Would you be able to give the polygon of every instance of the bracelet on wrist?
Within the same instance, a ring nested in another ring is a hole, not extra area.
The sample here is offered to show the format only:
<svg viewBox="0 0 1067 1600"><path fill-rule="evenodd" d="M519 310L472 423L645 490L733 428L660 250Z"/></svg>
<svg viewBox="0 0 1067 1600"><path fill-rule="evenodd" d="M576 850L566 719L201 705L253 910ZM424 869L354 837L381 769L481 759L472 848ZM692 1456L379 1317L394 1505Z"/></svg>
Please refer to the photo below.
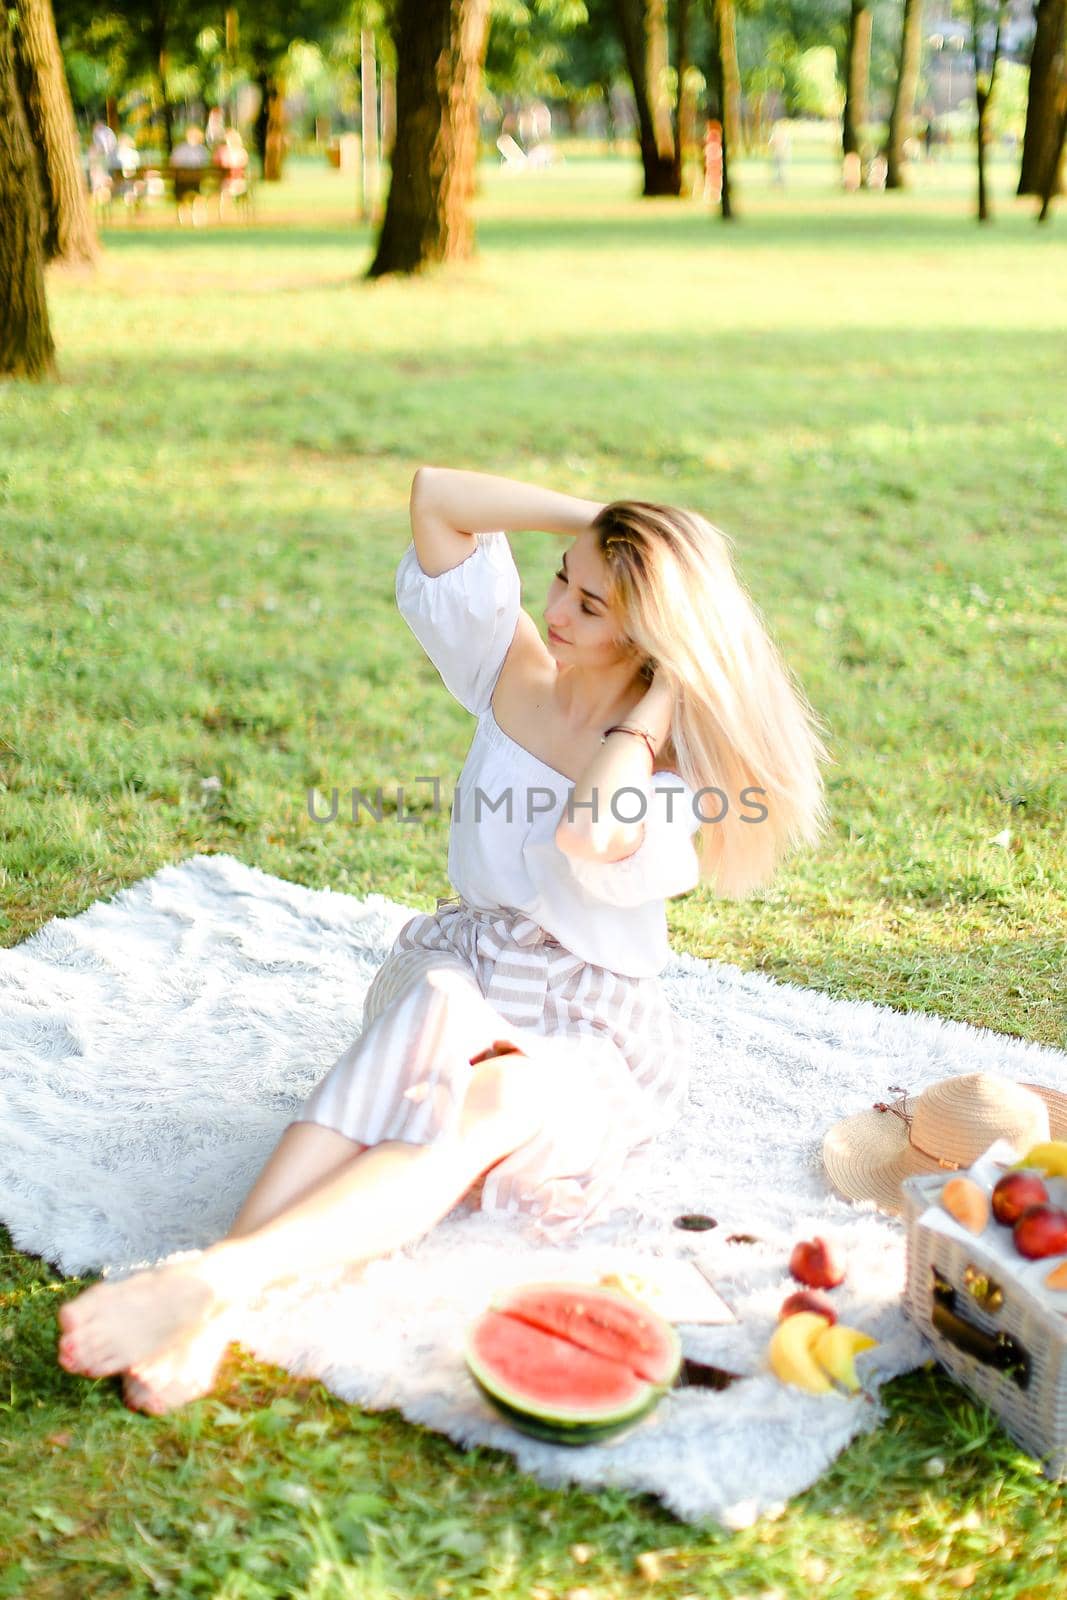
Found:
<svg viewBox="0 0 1067 1600"><path fill-rule="evenodd" d="M623 724L618 724L608 728L601 737L601 743L605 742L608 735L621 731L639 737L644 740L649 751L654 771L657 755L648 733L643 730Z"/></svg>

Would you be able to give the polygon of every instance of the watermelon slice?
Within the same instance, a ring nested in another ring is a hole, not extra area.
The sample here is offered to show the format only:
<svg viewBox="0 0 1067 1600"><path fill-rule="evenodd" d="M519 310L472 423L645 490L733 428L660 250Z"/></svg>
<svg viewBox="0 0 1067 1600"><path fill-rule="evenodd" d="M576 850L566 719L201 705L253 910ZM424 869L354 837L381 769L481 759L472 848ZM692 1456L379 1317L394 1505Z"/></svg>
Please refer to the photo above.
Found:
<svg viewBox="0 0 1067 1600"><path fill-rule="evenodd" d="M679 1371L681 1356L680 1340L671 1324L631 1296L597 1285L552 1282L522 1286L496 1294L490 1302L493 1308L617 1362L628 1364L638 1376L653 1384L670 1385Z"/></svg>
<svg viewBox="0 0 1067 1600"><path fill-rule="evenodd" d="M592 1284L538 1283L500 1293L467 1332L465 1360L476 1383L493 1405L517 1428L552 1443L577 1445L603 1441L630 1427L654 1407L676 1379L681 1366L681 1344L673 1327L631 1298Z"/></svg>

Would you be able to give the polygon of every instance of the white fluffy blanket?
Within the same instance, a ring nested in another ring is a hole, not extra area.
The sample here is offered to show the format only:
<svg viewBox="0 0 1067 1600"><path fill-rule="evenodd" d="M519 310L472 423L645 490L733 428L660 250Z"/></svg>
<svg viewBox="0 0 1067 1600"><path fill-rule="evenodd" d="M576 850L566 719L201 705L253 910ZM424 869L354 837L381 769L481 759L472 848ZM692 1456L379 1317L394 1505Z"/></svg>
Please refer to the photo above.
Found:
<svg viewBox="0 0 1067 1600"><path fill-rule="evenodd" d="M521 1217L486 1216L463 1202L422 1240L374 1263L269 1295L244 1344L259 1358L321 1381L342 1398L371 1409L394 1408L460 1443L502 1448L546 1484L610 1485L655 1494L681 1519L738 1528L771 1514L814 1481L852 1440L885 1420L880 1383L927 1361L933 1350L902 1312L906 1233L898 1220L836 1198L820 1168L820 1139L833 1120L950 1074L987 1070L1067 1089L1067 1054L955 1023L842 1000L681 954L663 975L672 1004L695 1020L696 1057L689 1117L627 1168L618 1211L564 1245L540 1241ZM288 883L226 855L196 855L69 919L56 918L19 946L0 951L0 1214L18 1246L72 1273L122 1273L176 1251L205 1245L224 1233L294 1110L359 1030L367 984L411 910L374 893L365 900ZM560 1449L520 1435L492 1413L465 1372L461 1335L498 1285L528 1280L594 1276L691 1246L672 1219L690 1210L711 1213L720 1225L698 1239L737 1325L681 1329L686 1354L748 1375L725 1390L677 1389L639 1426L607 1445ZM782 1384L763 1365L781 1301L795 1286L786 1266L793 1243L818 1232L841 1246L848 1279L834 1294L840 1318L880 1341L856 1360L865 1390L857 1396L809 1394ZM732 1233L757 1235L757 1244L728 1243Z"/></svg>

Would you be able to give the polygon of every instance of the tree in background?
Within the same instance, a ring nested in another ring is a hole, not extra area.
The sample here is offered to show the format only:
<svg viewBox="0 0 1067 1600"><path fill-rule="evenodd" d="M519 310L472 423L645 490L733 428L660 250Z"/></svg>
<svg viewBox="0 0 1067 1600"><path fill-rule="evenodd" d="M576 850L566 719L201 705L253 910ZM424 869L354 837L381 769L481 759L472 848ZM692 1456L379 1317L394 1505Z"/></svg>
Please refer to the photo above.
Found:
<svg viewBox="0 0 1067 1600"><path fill-rule="evenodd" d="M720 106L723 131L724 167L724 190L726 186L725 173L728 145L730 154L738 154L741 148L742 130L742 87L738 54L736 9L735 0L710 0L710 18L717 47L716 70L721 73L720 92Z"/></svg>
<svg viewBox="0 0 1067 1600"><path fill-rule="evenodd" d="M635 101L640 149L644 179L643 196L680 195L680 168L667 85L669 59L667 19L667 0L615 0L615 14Z"/></svg>
<svg viewBox="0 0 1067 1600"><path fill-rule="evenodd" d="M995 85L1001 50L1002 31L1007 12L1007 0L970 0L970 13L975 75L975 96L977 115L976 141L977 145L978 193L977 218L981 223L991 219L986 171L986 157L990 134L988 112Z"/></svg>
<svg viewBox="0 0 1067 1600"><path fill-rule="evenodd" d="M863 145L863 131L868 115L868 95L873 18L870 0L850 0L850 8L845 67L845 99L842 123L842 156L854 154L861 158L862 182L866 181L865 169L862 165Z"/></svg>
<svg viewBox="0 0 1067 1600"><path fill-rule="evenodd" d="M7 5L0 5L0 217L4 223L0 230L0 375L38 379L55 377L55 352L48 316L41 245L42 217L38 173L31 145L28 125L17 81Z"/></svg>
<svg viewBox="0 0 1067 1600"><path fill-rule="evenodd" d="M604 101L611 121L611 90L624 65L608 0L510 0L492 10L484 68L484 84L493 103L511 109L532 98L563 101L573 134L581 105Z"/></svg>
<svg viewBox="0 0 1067 1600"><path fill-rule="evenodd" d="M1058 128L1056 139L1052 146L1041 197L1042 202L1037 221L1045 222L1050 213L1053 196L1059 190L1059 175L1062 169L1065 148L1067 148L1067 74L1060 84L1057 112Z"/></svg>
<svg viewBox="0 0 1067 1600"><path fill-rule="evenodd" d="M732 53L733 71L737 69L736 47L731 50L735 37L734 0L708 0L712 21L708 80L721 128L721 187L720 210L723 221L733 220L736 215L731 184L730 159L738 145L732 143L728 126L727 109L732 91L730 62Z"/></svg>
<svg viewBox="0 0 1067 1600"><path fill-rule="evenodd" d="M585 100L600 99L604 108L608 146L614 146L617 136L613 98L615 83L626 75L626 66L613 0L585 0L581 7L585 15L577 18L577 25L568 29L565 45L565 89ZM487 77L495 93L500 77L495 42L502 34L494 14L490 37Z"/></svg>
<svg viewBox="0 0 1067 1600"><path fill-rule="evenodd" d="M50 0L18 0L13 41L16 76L37 161L44 222L42 246L45 261L92 264L98 256L98 242L82 171L72 104Z"/></svg>
<svg viewBox="0 0 1067 1600"><path fill-rule="evenodd" d="M905 187L905 144L911 135L917 86L921 65L923 0L903 0L900 48L886 150L887 166L886 187L893 189Z"/></svg>
<svg viewBox="0 0 1067 1600"><path fill-rule="evenodd" d="M344 23L349 7L344 0L245 0L238 11L236 50L260 90L260 103L254 130L254 144L260 159L262 178L270 183L282 179L287 145L285 112L286 60L290 46L298 40L311 44L327 43L333 31Z"/></svg>
<svg viewBox="0 0 1067 1600"><path fill-rule="evenodd" d="M375 255L366 276L374 278L395 272L416 273L429 263L468 259L474 252L471 212L479 138L478 111L489 24L489 0L399 0L392 27L396 50L396 131L386 209Z"/></svg>
<svg viewBox="0 0 1067 1600"><path fill-rule="evenodd" d="M128 83L142 76L153 79L159 99L163 148L168 161L175 144L175 110L171 89L171 78L175 62L194 58L197 38L205 26L221 20L220 8L211 0L52 0L56 20L65 48L75 47L93 52L105 44L111 53L115 81Z"/></svg>
<svg viewBox="0 0 1067 1600"><path fill-rule="evenodd" d="M1067 86L1067 65L1065 61L1065 40L1067 36L1067 0L1037 0L1035 11L1035 31L1031 54L1029 87L1020 174L1017 191L1018 195L1041 195L1051 174L1053 193L1062 189L1062 163L1063 141L1059 134L1058 104Z"/></svg>

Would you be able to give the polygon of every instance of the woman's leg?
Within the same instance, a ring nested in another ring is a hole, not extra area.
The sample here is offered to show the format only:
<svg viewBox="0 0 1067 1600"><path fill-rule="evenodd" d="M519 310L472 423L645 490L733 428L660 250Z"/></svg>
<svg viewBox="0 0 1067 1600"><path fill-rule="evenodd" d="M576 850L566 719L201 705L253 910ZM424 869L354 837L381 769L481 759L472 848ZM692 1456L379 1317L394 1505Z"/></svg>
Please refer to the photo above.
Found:
<svg viewBox="0 0 1067 1600"><path fill-rule="evenodd" d="M266 1223L346 1163L354 1159L368 1147L330 1128L307 1122L295 1122L286 1128L225 1236L232 1239L251 1232ZM158 1395L152 1384L153 1372L148 1362L133 1372L126 1370L123 1381L124 1400L131 1409L150 1410ZM215 1360L206 1349L199 1353L193 1385L200 1394L212 1385L228 1341L220 1327L215 1344Z"/></svg>
<svg viewBox="0 0 1067 1600"><path fill-rule="evenodd" d="M161 1410L182 1402L239 1332L246 1307L263 1289L302 1275L372 1258L420 1237L452 1208L482 1173L536 1134L540 1121L537 1098L538 1074L522 1053L503 1040L508 1055L480 1058L471 1079L454 1141L421 1146L389 1141L365 1150L337 1167L277 1215L243 1235L227 1237L187 1261L162 1266L114 1284L99 1284L60 1308L60 1361L69 1370L98 1377L129 1369L154 1389Z"/></svg>
<svg viewBox="0 0 1067 1600"><path fill-rule="evenodd" d="M231 1238L247 1234L271 1219L337 1169L355 1158L368 1147L331 1128L308 1122L294 1122L287 1127L233 1221L226 1237Z"/></svg>

